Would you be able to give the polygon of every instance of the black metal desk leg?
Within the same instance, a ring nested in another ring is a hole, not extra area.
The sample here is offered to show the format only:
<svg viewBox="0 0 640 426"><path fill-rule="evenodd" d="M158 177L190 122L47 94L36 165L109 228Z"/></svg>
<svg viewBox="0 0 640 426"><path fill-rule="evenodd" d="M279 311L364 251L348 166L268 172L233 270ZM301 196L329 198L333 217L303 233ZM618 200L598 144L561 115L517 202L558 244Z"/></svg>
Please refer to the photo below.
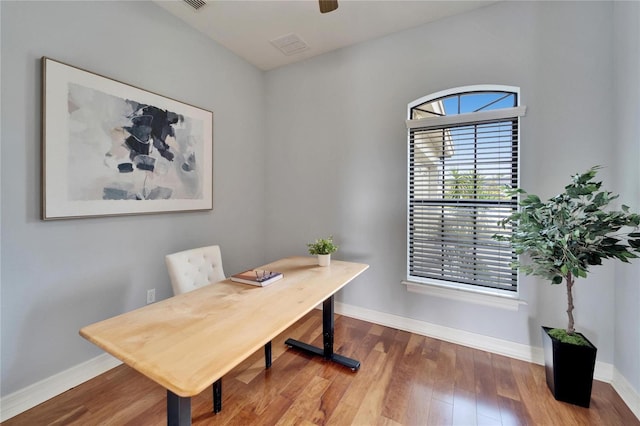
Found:
<svg viewBox="0 0 640 426"><path fill-rule="evenodd" d="M322 356L326 359L337 363L356 371L360 368L360 362L356 360L334 353L333 347L334 345L334 297L332 295L323 302L323 349L290 338L285 341L286 345L309 354Z"/></svg>
<svg viewBox="0 0 640 426"><path fill-rule="evenodd" d="M167 391L167 422L168 426L191 426L191 397L181 397L168 390Z"/></svg>
<svg viewBox="0 0 640 426"><path fill-rule="evenodd" d="M265 358L265 368L268 369L271 367L272 363L272 342L270 341L264 346Z"/></svg>
<svg viewBox="0 0 640 426"><path fill-rule="evenodd" d="M334 297L333 295L326 299L323 303L323 349L324 359L331 360L334 354L333 348L334 340Z"/></svg>
<svg viewBox="0 0 640 426"><path fill-rule="evenodd" d="M215 382L214 383L212 387L213 389L213 411L214 413L218 413L221 411L222 407L222 377Z"/></svg>

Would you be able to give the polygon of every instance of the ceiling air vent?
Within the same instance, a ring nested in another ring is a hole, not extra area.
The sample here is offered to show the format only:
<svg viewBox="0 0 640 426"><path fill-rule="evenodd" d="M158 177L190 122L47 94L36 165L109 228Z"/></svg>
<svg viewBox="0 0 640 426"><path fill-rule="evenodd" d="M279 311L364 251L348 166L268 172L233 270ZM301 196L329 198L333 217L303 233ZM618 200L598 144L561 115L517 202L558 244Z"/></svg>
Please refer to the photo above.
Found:
<svg viewBox="0 0 640 426"><path fill-rule="evenodd" d="M274 39L270 40L271 44L280 50L283 54L288 55L286 56L296 54L309 49L309 47L300 37L295 34L291 33L291 34L284 35Z"/></svg>
<svg viewBox="0 0 640 426"><path fill-rule="evenodd" d="M197 10L206 5L207 4L206 1L202 0L183 0L183 1L194 9Z"/></svg>

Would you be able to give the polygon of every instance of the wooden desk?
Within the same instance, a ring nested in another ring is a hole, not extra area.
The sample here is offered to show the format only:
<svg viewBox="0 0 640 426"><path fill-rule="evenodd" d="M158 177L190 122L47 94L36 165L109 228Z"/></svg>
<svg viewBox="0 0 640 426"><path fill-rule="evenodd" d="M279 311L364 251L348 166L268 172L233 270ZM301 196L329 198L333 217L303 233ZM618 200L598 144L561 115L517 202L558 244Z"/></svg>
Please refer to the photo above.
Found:
<svg viewBox="0 0 640 426"><path fill-rule="evenodd" d="M367 269L369 265L333 260L329 267L319 267L315 257L289 257L258 268L282 272L285 278L265 287L256 287L226 280L197 289L82 328L80 335L167 389L168 425L191 425L191 397L197 395L224 375L249 356L269 342L323 301L324 349L302 348L357 369L359 362L333 354L333 295L348 283ZM286 341L289 346L309 346L295 341Z"/></svg>

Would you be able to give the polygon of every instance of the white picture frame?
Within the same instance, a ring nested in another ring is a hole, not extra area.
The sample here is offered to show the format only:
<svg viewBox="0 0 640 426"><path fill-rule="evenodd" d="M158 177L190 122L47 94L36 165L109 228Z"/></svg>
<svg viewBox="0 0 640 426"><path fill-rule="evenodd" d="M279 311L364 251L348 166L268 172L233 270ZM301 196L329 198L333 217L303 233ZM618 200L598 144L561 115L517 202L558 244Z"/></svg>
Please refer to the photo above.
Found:
<svg viewBox="0 0 640 426"><path fill-rule="evenodd" d="M42 57L42 220L121 215L210 210L213 208L213 113L49 58Z"/></svg>

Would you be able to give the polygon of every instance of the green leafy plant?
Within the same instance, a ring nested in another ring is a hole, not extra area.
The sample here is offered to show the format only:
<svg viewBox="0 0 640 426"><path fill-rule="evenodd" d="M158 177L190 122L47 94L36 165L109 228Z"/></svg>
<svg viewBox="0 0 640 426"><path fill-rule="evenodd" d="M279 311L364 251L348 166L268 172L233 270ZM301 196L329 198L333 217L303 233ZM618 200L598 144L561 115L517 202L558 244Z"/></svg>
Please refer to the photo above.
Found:
<svg viewBox="0 0 640 426"><path fill-rule="evenodd" d="M308 248L309 254L314 255L325 255L333 253L337 251L338 246L334 244L332 235L326 238L317 239L315 242L307 244Z"/></svg>
<svg viewBox="0 0 640 426"><path fill-rule="evenodd" d="M602 183L594 180L599 167L595 166L584 173L572 176L572 183L566 186L564 192L543 203L537 195L527 193L521 189L508 189L509 195L521 194L520 210L499 222L504 227L510 226L514 229L510 236L495 235L494 238L501 241L509 241L518 255L527 254L531 262L526 264L515 262L512 267L518 268L525 273L542 277L554 284L566 283L568 324L565 334L571 336L575 334L573 310L574 308L572 291L576 278L586 278L591 266L600 265L603 259L612 258L625 262L637 257L640 252L640 232L636 232L640 224L640 215L630 212L628 206L622 205L620 211L606 209L610 202L619 196L608 191L600 190Z"/></svg>

